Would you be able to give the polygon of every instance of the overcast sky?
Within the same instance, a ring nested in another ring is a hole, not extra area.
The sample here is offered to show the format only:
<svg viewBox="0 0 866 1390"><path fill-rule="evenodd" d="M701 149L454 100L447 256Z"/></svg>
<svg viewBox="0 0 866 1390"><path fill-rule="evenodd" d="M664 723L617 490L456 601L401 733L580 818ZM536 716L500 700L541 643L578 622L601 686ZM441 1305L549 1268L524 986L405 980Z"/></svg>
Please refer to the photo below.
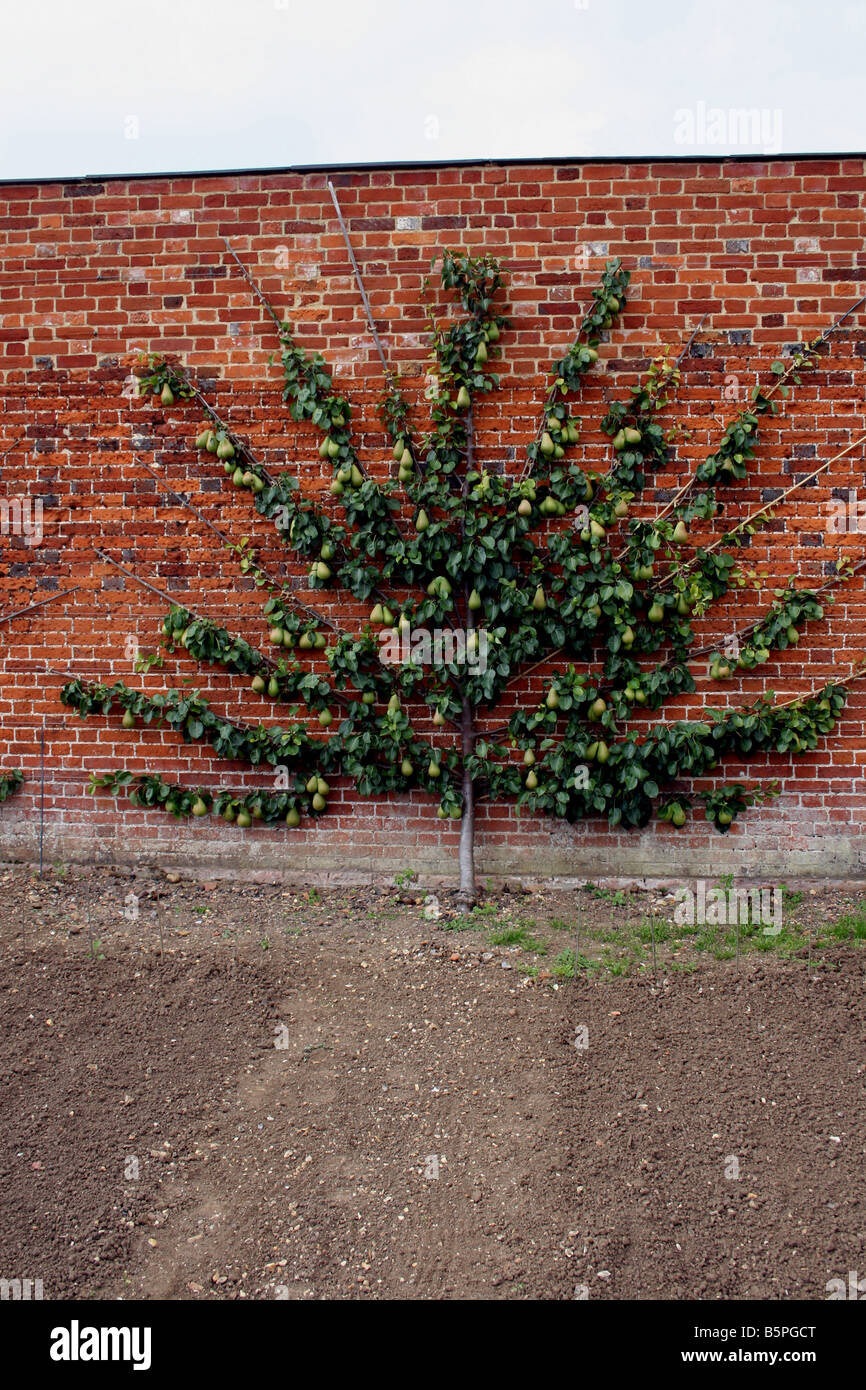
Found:
<svg viewBox="0 0 866 1390"><path fill-rule="evenodd" d="M3 8L3 77L0 92L0 177L8 179L136 172L458 159L863 151L866 147L866 0L435 0L141 0L5 0Z"/></svg>

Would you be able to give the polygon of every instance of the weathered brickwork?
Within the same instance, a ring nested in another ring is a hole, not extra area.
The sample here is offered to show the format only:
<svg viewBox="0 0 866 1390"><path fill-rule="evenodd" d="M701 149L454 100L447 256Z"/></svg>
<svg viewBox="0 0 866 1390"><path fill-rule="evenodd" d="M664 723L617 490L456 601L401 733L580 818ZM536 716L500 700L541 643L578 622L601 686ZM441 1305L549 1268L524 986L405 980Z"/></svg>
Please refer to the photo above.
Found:
<svg viewBox="0 0 866 1390"><path fill-rule="evenodd" d="M390 873L409 867L449 875L459 833L424 795L370 803L336 782L326 818L308 830L239 829L212 818L187 825L84 792L88 772L127 766L210 787L270 785L267 775L228 765L167 731L121 731L118 718L79 720L56 699L66 672L160 687L189 680L230 716L280 721L280 710L248 691L248 682L173 656L148 676L135 676L130 641L153 650L167 603L95 554L95 546L151 584L263 646L268 642L261 598L212 531L169 494L174 487L233 541L252 536L266 569L296 576L301 598L306 564L294 561L214 462L191 449L201 413L189 404L166 410L130 396L127 376L141 351L173 353L198 375L219 410L271 466L287 466L333 506L313 432L292 423L282 402L273 330L225 249L226 236L306 347L322 350L357 408L361 452L374 475L394 467L376 408L383 383L324 173L311 171L0 186L1 497L42 503L42 537L0 536L3 614L75 590L0 626L0 768L24 767L28 781L0 810L0 856L33 857L39 828L39 729L45 727L45 842L48 859L149 860L219 871ZM633 274L629 306L578 406L590 465L605 467L610 447L596 426L607 401L623 393L665 343L678 351L703 316L708 316L683 365L683 386L669 417L691 431L640 507L646 516L684 480L786 345L826 327L866 290L863 159L475 166L340 172L334 180L388 356L422 410L427 347L420 294L435 249L447 245L492 252L505 261L511 329L503 334L502 390L478 410L480 454L508 471L518 469L536 426L548 365L570 342L606 257L620 255ZM681 832L664 823L633 835L518 816L506 805L480 807L478 861L481 873L650 876L737 873L854 878L866 871L865 682L855 684L837 738L795 762L773 757L724 767L724 780L781 778L781 797L747 815L723 838L697 817ZM806 476L866 431L866 318L861 307L831 339L831 352L766 427L749 481L725 490L726 518L738 518ZM832 498L866 500L866 446L858 447L792 496L743 556L773 583L823 584L841 555L866 555L866 526L835 533L827 525ZM666 707L671 717L751 699L768 688L784 699L851 672L866 650L865 570L840 589L826 619L738 686L700 681L697 693ZM770 601L765 592L738 591L697 627L700 638L721 637L757 618ZM337 593L325 595L345 627L366 610ZM512 688L513 700L537 699L546 674L540 669Z"/></svg>

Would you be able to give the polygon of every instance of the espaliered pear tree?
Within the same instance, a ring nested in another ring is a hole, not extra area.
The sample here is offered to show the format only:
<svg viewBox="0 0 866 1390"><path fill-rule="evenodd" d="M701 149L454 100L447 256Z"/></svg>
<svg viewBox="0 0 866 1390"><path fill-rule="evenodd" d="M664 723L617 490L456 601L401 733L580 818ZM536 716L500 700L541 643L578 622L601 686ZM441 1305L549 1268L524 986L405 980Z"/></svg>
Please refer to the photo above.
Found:
<svg viewBox="0 0 866 1390"><path fill-rule="evenodd" d="M679 380L679 365L664 353L600 422L611 448L607 467L591 469L582 455L578 396L607 336L626 312L629 274L617 259L608 263L571 347L554 365L535 436L512 474L487 465L477 446L477 417L499 383L494 364L508 343L509 326L500 306L503 277L495 259L445 252L440 273L452 312L430 313L434 381L424 430L396 384L390 379L382 410L393 459L387 478L369 476L355 448L350 401L337 391L322 356L306 352L271 308L290 415L320 432L319 456L332 464L331 500L320 506L303 495L303 469L273 472L217 414L182 366L154 357L143 370L142 387L164 404L205 408L195 441L206 463L213 458L294 553L309 562L309 590L342 588L371 608L361 631L343 631L262 569L247 544L232 547L262 592L270 653L184 608L171 607L162 625L163 645L248 678L256 698L288 704L287 722L240 724L219 716L197 690L171 689L154 697L126 686L71 681L60 697L83 716L123 709L124 726L163 721L189 740L207 740L220 757L275 769L275 791L190 788L120 770L93 777L91 784L181 816L214 813L245 827L257 819L293 825L326 812L331 776L346 775L362 795L382 797L419 788L436 798L440 817L460 819L459 879L461 899L474 900L474 814L479 801L503 799L569 821L606 815L611 826L642 827L655 815L679 828L697 800L721 833L768 788L721 782L696 797L693 781L762 749L803 755L832 730L845 702L847 689L837 682L781 706L766 697L746 707L706 711L700 720L655 720L666 701L695 688L693 661L704 656L700 673L724 682L798 640L803 623L822 618L819 593L788 582L744 635L740 651L696 649L692 623L733 586L747 583L736 551L773 512L765 506L711 543L694 546L689 527L717 517L726 491L745 478L755 456L761 421L815 363L832 329L771 365L768 382L724 429L715 449L665 508L640 504L647 480L669 460L672 435L659 419ZM496 710L520 676L535 667L547 673L543 696L496 725Z"/></svg>

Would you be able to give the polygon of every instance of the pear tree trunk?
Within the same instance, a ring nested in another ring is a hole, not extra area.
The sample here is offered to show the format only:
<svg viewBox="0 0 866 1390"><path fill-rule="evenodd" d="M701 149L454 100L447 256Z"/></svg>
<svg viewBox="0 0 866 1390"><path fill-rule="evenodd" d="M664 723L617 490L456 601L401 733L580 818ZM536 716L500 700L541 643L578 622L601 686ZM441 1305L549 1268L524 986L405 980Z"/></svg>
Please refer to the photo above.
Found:
<svg viewBox="0 0 866 1390"><path fill-rule="evenodd" d="M461 739L463 766L462 788L463 796L463 808L459 849L459 869L460 877L458 901L461 906L472 906L476 900L474 857L474 835L475 787L469 767L469 759L474 750L474 725L473 708L469 699L464 696L462 704Z"/></svg>

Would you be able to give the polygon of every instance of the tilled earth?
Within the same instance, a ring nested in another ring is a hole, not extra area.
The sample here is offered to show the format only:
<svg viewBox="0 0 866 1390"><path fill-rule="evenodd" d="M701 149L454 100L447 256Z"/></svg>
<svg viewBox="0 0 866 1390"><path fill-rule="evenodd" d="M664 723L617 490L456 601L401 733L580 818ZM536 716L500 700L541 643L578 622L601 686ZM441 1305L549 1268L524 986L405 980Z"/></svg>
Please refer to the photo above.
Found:
<svg viewBox="0 0 866 1390"><path fill-rule="evenodd" d="M134 922L122 917L129 884L103 871L37 884L26 869L6 874L0 921L0 989L3 999L0 1278L42 1278L46 1298L714 1298L824 1299L828 1280L866 1269L866 1055L864 950L841 944L819 959L760 957L624 978L536 979L518 972L519 954L473 930L447 932L404 894L359 890L306 895L274 888L135 882L142 906Z"/></svg>

